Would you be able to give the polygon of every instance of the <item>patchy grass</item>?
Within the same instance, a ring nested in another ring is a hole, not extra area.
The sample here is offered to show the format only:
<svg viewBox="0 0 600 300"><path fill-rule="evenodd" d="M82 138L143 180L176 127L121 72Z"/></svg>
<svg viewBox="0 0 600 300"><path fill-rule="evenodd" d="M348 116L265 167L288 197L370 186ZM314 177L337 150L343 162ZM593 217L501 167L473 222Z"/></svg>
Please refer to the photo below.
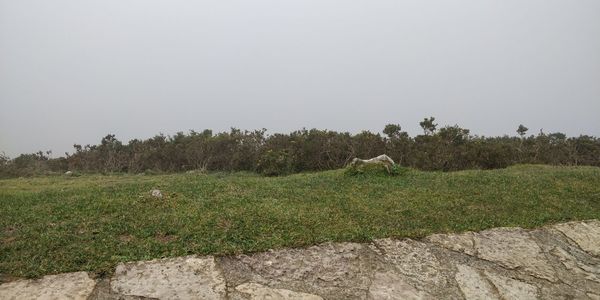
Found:
<svg viewBox="0 0 600 300"><path fill-rule="evenodd" d="M329 241L364 241L384 237L419 237L436 232L476 230L499 226L533 227L565 220L600 218L600 167L559 167L528 165L488 171L430 172L406 170L397 176L372 175L348 176L341 170L293 175L285 177L262 177L249 173L185 174L147 176L128 175L64 177L64 176L0 180L0 278L15 276L35 277L48 274L81 270L93 271L103 274L110 272L118 262L192 254L229 254L267 250L271 248L304 246ZM161 189L164 196L161 200L148 196L153 188Z"/></svg>

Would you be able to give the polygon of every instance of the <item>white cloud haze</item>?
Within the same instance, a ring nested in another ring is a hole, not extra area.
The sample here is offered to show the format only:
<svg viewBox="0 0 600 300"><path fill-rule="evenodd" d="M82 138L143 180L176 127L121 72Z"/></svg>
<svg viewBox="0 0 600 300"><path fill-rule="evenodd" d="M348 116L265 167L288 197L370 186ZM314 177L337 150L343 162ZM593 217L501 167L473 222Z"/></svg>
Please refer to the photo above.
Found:
<svg viewBox="0 0 600 300"><path fill-rule="evenodd" d="M535 132L542 128L547 132L560 131L572 135L587 134L600 135L600 0L495 0L424 1L420 0L341 1L320 0L190 1L120 0L86 1L0 0L0 150L13 157L20 153L50 149L59 155L72 149L72 143L95 144L107 133L114 133L121 141L196 129L228 130L232 126L244 129L268 128L268 132L286 132L304 127L356 132L364 129L380 132L386 123L399 123L413 135L419 132L418 121L433 114L441 124L458 124L482 135L513 134L521 122Z"/></svg>

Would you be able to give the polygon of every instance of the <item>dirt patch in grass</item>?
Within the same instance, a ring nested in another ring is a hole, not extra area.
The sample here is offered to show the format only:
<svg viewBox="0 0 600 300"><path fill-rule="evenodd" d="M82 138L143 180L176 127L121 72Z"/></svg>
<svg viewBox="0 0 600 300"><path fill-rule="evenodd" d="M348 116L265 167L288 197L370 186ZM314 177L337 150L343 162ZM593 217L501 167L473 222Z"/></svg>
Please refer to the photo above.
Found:
<svg viewBox="0 0 600 300"><path fill-rule="evenodd" d="M157 234L155 237L156 240L161 243L166 244L177 240L178 238L179 237L175 235L163 234Z"/></svg>
<svg viewBox="0 0 600 300"><path fill-rule="evenodd" d="M124 234L119 236L119 241L124 242L122 243L127 243L131 242L136 238L133 236L128 234Z"/></svg>

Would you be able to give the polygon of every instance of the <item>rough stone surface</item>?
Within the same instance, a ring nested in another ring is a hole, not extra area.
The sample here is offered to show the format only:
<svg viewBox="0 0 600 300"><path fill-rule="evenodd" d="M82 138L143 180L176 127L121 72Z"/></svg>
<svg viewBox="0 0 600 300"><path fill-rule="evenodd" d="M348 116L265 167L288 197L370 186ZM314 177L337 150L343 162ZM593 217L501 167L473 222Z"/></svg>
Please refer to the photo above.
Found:
<svg viewBox="0 0 600 300"><path fill-rule="evenodd" d="M485 277L493 284L495 288L498 292L502 299L522 299L520 300L538 299L538 294L537 289L535 286L510 278L489 272L485 272Z"/></svg>
<svg viewBox="0 0 600 300"><path fill-rule="evenodd" d="M600 258L594 256L578 247L575 243L553 227L548 227L530 231L530 235L534 238L546 256L556 272L559 282L565 286L555 284L553 285L546 284L540 285L542 294L550 292L555 294L568 296L579 291L593 292L600 291ZM565 291L571 291L567 294Z"/></svg>
<svg viewBox="0 0 600 300"><path fill-rule="evenodd" d="M329 243L302 249L284 249L249 255L222 258L220 262L229 287L235 286L248 282L253 282L262 284L272 287L285 289L317 295L331 299L364 299L370 284L372 274L380 267L374 254L364 245L352 243L342 243L334 244Z"/></svg>
<svg viewBox="0 0 600 300"><path fill-rule="evenodd" d="M529 274L536 277L545 279L553 282L557 280L555 272L552 266L550 265L538 244L530 237L528 232L520 228L497 228L477 233L466 233L458 235L438 235L428 238L428 241L454 251L459 251L469 255L473 255L479 258L500 264L502 266L509 269L520 269L524 270Z"/></svg>
<svg viewBox="0 0 600 300"><path fill-rule="evenodd" d="M420 290L427 291L433 295L440 297L443 295L454 295L458 297L460 294L453 279L453 275L454 271L451 264L446 259L448 255L436 255L428 244L410 239L403 240L385 239L373 241L372 250L382 256L385 265L393 267L398 272L404 275L407 281Z"/></svg>
<svg viewBox="0 0 600 300"><path fill-rule="evenodd" d="M408 300L415 299L436 299L424 291L420 291L406 282L404 277L397 273L387 271L389 272L379 272L375 274L368 292L367 298L370 299L402 300L404 299Z"/></svg>
<svg viewBox="0 0 600 300"><path fill-rule="evenodd" d="M77 272L73 273L67 273L56 275L49 275L37 280L20 280L0 285L0 299L6 300L39 299L87 299L91 294L96 283L95 280L91 279L86 272Z"/></svg>
<svg viewBox="0 0 600 300"><path fill-rule="evenodd" d="M562 248L557 247L551 250L551 252L556 258L558 258L565 268L573 275L579 275L583 276L587 280L594 281L600 284L600 264L590 265L578 260L571 254Z"/></svg>
<svg viewBox="0 0 600 300"><path fill-rule="evenodd" d="M462 234L434 234L427 237L424 240L431 243L437 244L445 248L455 251L464 253L470 255L475 255L475 250L474 239L475 233L471 232L466 232Z"/></svg>
<svg viewBox="0 0 600 300"><path fill-rule="evenodd" d="M590 299L595 300L600 300L600 295L598 294L591 293L587 293L587 295Z"/></svg>
<svg viewBox="0 0 600 300"><path fill-rule="evenodd" d="M260 300L264 299L281 300L287 299L294 300L322 300L322 297L306 293L296 292L284 289L276 289L264 286L260 284L254 283L248 283L237 286L235 289L242 294L248 295L252 300Z"/></svg>
<svg viewBox="0 0 600 300"><path fill-rule="evenodd" d="M158 198L162 198L163 196L160 190L156 189L155 189L151 191L151 196Z"/></svg>
<svg viewBox="0 0 600 300"><path fill-rule="evenodd" d="M516 228L502 228L456 234L434 234L420 241L408 239L380 239L367 244L347 243L327 243L301 249L282 249L253 254L215 258L193 256L120 264L112 277L93 280L84 272L46 276L37 280L17 280L0 285L0 299L80 299L103 300L180 299L427 299L600 299L600 258L598 254L598 221L591 220L554 225L531 230Z"/></svg>
<svg viewBox="0 0 600 300"><path fill-rule="evenodd" d="M376 157L370 159L366 159L354 158L351 163L352 164L354 165L359 164L379 164L394 165L395 163L390 157L384 154L383 154Z"/></svg>
<svg viewBox="0 0 600 300"><path fill-rule="evenodd" d="M476 255L483 259L496 262L510 269L521 268L534 276L552 281L556 281L555 272L538 245L534 240L530 238L527 232L519 228L499 228L481 232L480 234L475 235L474 240Z"/></svg>
<svg viewBox="0 0 600 300"><path fill-rule="evenodd" d="M595 256L600 256L600 222L597 220L588 220L590 221L578 222L572 222L555 225L554 227L576 243L582 249Z"/></svg>
<svg viewBox="0 0 600 300"><path fill-rule="evenodd" d="M225 299L225 281L217 268L213 257L201 257L189 256L177 258L147 261L123 264L118 265L111 283L111 289L118 294L164 299Z"/></svg>
<svg viewBox="0 0 600 300"><path fill-rule="evenodd" d="M466 265L458 264L458 271L455 276L455 278L466 300L467 299L500 299L499 295L494 291L494 286L487 280L475 269Z"/></svg>

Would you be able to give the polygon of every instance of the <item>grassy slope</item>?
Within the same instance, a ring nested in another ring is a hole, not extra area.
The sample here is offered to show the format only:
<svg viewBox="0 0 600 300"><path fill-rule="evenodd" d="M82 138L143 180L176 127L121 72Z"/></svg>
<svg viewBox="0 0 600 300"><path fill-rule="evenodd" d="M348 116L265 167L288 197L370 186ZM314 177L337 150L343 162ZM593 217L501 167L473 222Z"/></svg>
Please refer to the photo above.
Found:
<svg viewBox="0 0 600 300"><path fill-rule="evenodd" d="M15 276L33 276L79 270L109 272L118 262L191 254L226 254L266 250L270 248L308 245L328 241L363 241L383 237L419 237L435 232L475 230L498 226L514 226L531 227L553 222L575 219L600 218L600 168L585 167L516 166L507 169L487 171L465 171L448 173L411 171L398 177L368 176L347 177L341 170L271 178L242 173L205 175L183 174L152 176L118 175L112 176L52 177L0 180L0 274ZM161 200L147 196L152 188L160 188L166 196Z"/></svg>

